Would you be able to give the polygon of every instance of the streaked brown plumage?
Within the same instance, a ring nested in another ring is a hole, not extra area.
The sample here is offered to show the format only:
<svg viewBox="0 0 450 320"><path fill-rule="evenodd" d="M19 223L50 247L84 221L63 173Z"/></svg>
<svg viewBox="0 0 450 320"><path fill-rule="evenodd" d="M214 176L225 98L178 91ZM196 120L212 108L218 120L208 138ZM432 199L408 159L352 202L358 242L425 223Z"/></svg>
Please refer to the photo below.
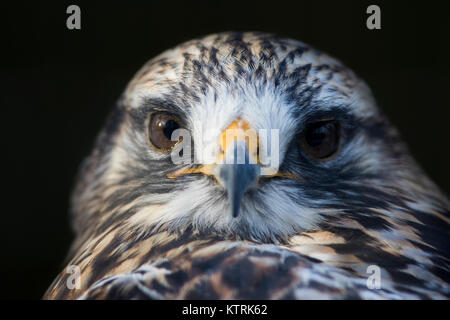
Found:
<svg viewBox="0 0 450 320"><path fill-rule="evenodd" d="M76 238L68 258L68 265L77 265L81 271L79 289L69 289L66 284L70 274L63 270L46 293L45 299L78 298L148 298L152 299L207 298L317 298L321 299L350 298L446 298L450 295L449 280L449 201L418 167L394 128L377 107L366 84L338 61L300 42L260 33L223 33L185 43L151 60L136 75L113 111L97 140L93 153L83 164L73 198L73 215ZM238 217L232 219L226 191L215 175L189 174L170 178L170 174L193 166L173 164L168 155L152 147L148 141L148 115L160 111L174 113L193 135L194 152L198 152L198 123L223 130L237 119L243 119L254 128L280 129L281 176L260 179L255 187L244 194ZM343 131L340 145L331 159L315 161L295 141L311 121L330 119L338 120ZM367 267L375 265L381 268L381 289L368 289L367 284Z"/></svg>

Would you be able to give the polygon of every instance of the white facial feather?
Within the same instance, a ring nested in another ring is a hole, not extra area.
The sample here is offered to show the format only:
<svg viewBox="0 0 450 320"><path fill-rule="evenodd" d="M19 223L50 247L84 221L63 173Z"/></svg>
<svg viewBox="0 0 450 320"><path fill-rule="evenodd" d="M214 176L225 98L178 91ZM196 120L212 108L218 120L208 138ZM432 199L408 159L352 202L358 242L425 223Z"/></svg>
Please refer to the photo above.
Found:
<svg viewBox="0 0 450 320"><path fill-rule="evenodd" d="M188 226L192 226L198 230L212 229L225 234L246 237L256 240L269 239L275 242L279 239L299 232L316 228L324 213L311 208L307 205L303 206L291 199L299 194L297 188L281 181L275 181L256 188L254 197L244 196L241 206L241 213L236 219L231 216L229 203L224 190L217 182L205 177L201 178L197 177L194 181L186 182L182 189L172 193L169 200L164 196L166 203L160 206L144 207L129 219L129 223L150 229L166 226L175 230L182 230ZM232 89L223 85L215 89L216 97L210 92L204 95L199 103L193 104L188 114L188 119L196 154L196 159L200 159L205 150L210 150L206 155L210 160L218 159L218 144L220 133L238 118L245 120L254 130L265 129L269 131L273 129L279 130L279 154L281 163L294 136L299 119L294 118L291 111L294 106L286 104L281 92L269 84L257 88L243 84ZM149 195L147 202L154 202L155 195ZM270 141L265 141L267 146L271 145ZM266 136L270 140L270 133Z"/></svg>

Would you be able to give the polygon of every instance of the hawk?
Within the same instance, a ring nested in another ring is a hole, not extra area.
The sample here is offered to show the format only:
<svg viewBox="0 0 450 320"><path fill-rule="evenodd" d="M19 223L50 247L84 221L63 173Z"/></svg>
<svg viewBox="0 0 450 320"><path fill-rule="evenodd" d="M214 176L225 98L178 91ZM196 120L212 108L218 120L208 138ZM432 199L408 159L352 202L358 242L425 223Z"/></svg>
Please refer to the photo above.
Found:
<svg viewBox="0 0 450 320"><path fill-rule="evenodd" d="M67 258L67 267L59 274L45 294L44 299L444 299L450 297L449 276L449 201L412 158L398 133L378 107L368 86L354 73L337 60L299 41L256 32L227 32L186 42L152 59L136 74L111 112L91 154L82 164L72 199L71 213L76 237ZM262 160L264 154L279 160L276 169ZM78 269L76 286L69 286L74 265ZM251 143L247 131L255 132L257 146ZM233 139L226 139L225 133L231 130L238 133ZM176 138L176 132L188 133ZM183 160L174 162L174 155Z"/></svg>

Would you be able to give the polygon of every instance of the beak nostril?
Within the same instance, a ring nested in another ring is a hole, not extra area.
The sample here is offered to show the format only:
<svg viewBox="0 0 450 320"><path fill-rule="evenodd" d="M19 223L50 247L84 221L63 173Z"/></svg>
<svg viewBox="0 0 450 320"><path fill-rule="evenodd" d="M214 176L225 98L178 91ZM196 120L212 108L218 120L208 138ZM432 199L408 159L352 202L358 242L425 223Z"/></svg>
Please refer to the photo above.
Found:
<svg viewBox="0 0 450 320"><path fill-rule="evenodd" d="M260 152L259 143L256 149L256 154L254 156L255 160L256 158L259 163L260 158Z"/></svg>

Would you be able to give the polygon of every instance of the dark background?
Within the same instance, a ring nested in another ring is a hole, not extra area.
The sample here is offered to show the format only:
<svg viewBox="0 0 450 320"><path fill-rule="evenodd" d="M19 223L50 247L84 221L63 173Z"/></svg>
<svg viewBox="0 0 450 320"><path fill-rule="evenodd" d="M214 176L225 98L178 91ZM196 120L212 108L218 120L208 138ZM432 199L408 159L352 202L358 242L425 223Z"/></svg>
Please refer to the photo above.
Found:
<svg viewBox="0 0 450 320"><path fill-rule="evenodd" d="M398 128L409 145L413 154L433 180L448 194L450 189L449 161L450 57L447 44L450 40L449 13L439 2L383 1L273 1L269 2L219 1L176 3L172 1L146 2L99 2L63 1L59 4L31 4L1 5L1 92L1 137L2 163L1 252L0 271L2 280L0 298L40 298L58 272L62 270L62 263L72 238L68 216L68 201L75 173L82 158L87 155L108 111L133 75L149 58L185 40L215 32L233 30L257 30L271 32L304 41L338 58L358 73L372 88L379 104ZM81 7L82 30L71 31L66 28L66 7L74 3ZM366 7L374 3L381 7L382 29L371 31L366 28Z"/></svg>

